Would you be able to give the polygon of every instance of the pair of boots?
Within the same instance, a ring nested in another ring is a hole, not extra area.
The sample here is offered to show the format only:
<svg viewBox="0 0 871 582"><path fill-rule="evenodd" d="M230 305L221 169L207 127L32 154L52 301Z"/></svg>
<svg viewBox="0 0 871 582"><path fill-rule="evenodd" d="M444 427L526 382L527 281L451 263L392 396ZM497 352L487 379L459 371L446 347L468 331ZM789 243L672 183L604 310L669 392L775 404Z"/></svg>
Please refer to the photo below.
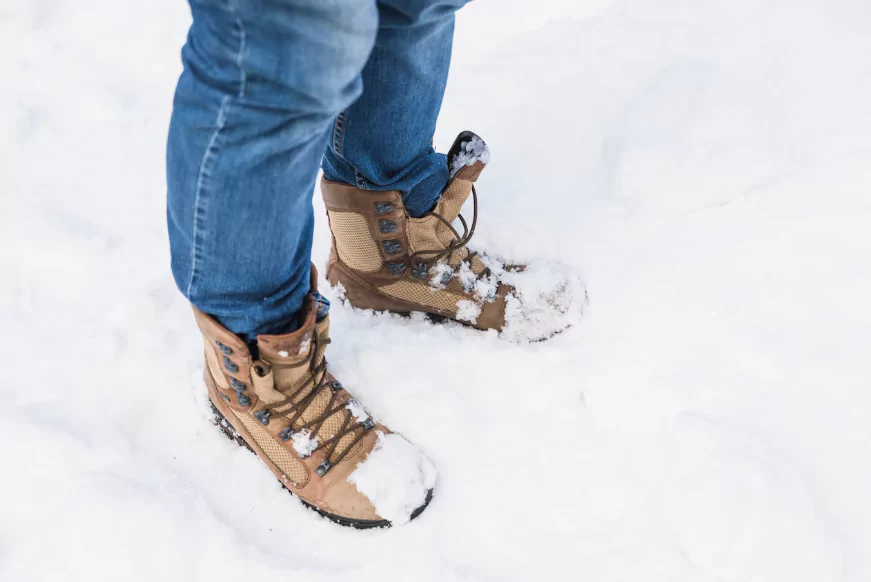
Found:
<svg viewBox="0 0 871 582"><path fill-rule="evenodd" d="M316 298L317 272L312 266L310 295L304 300L300 328L291 334L258 336L256 361L246 344L208 315L193 309L205 342L205 382L218 424L229 436L258 455L287 489L315 511L342 525L366 528L406 523L421 513L431 499L436 478L435 468L411 443L374 420L330 372L323 354L329 341L329 316L319 317ZM408 216L398 191L371 191L324 181L322 189L332 234L332 247L326 277L353 307L404 313L421 312L458 321L482 330L496 330L504 338L515 341L542 340L579 321L586 300L584 286L577 277L554 263L508 265L495 256L473 252L467 246L477 226L478 203L474 183L490 157L484 141L470 131L459 135L448 155L452 177L435 208L419 219ZM459 213L471 194L475 206L471 225ZM453 226L459 217L463 233Z"/></svg>

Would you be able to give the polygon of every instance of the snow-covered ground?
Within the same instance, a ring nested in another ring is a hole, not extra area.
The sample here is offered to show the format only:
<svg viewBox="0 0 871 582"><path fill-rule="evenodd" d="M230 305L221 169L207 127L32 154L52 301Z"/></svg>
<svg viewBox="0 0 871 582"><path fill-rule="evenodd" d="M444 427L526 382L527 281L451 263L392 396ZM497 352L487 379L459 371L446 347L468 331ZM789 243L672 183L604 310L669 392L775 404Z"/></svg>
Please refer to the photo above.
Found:
<svg viewBox="0 0 871 582"><path fill-rule="evenodd" d="M437 496L420 519L403 528L360 533L324 522L286 493L258 460L209 426L200 383L200 343L189 309L170 281L164 221L164 139L188 16L183 0L6 2L0 10L0 194L0 362L5 380L0 385L0 581L303 580L757 582L866 582L871 579L871 30L871 5L865 0L623 0L615 2L478 0L461 12L453 72L436 142L444 148L462 128L485 136L494 156L479 185L482 210L475 242L517 259L552 256L584 270L591 300L584 324L547 342L520 347L472 330L335 308L330 363L368 408L420 446L440 469ZM316 231L315 260L323 265L329 238L323 220Z"/></svg>

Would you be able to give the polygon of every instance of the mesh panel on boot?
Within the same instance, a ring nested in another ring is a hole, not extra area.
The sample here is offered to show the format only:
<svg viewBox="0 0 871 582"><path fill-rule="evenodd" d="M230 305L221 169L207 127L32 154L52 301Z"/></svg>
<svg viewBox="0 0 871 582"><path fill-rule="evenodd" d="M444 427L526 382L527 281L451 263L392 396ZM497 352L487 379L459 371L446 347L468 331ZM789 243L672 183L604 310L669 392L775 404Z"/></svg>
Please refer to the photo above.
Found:
<svg viewBox="0 0 871 582"><path fill-rule="evenodd" d="M329 404L331 394L329 390L323 390L306 409L299 420L294 424L297 429L302 425L308 423L326 411ZM336 412L327 418L316 435L323 443L340 431L345 420L347 409L343 406ZM355 437L355 433L350 433L341 438L330 458L334 463L337 457L350 443ZM350 458L357 454L362 448L362 442L357 442L345 456ZM274 409L276 414L285 412L292 407L292 404L287 404ZM297 401L310 392L310 390L305 390ZM357 421L352 419L349 427L354 426Z"/></svg>
<svg viewBox="0 0 871 582"><path fill-rule="evenodd" d="M345 420L346 414L346 410L343 406L338 412L328 417L318 433L319 438L324 441L339 432ZM340 440L331 457L332 461L346 448L355 437L354 433L349 433ZM358 442L349 452L346 456L351 457L357 453L362 446L362 442ZM352 418L349 426L356 424L356 420ZM327 399L330 397L327 393Z"/></svg>
<svg viewBox="0 0 871 582"><path fill-rule="evenodd" d="M361 215L351 212L328 211L331 228L336 240L337 252L341 261L353 269L368 272L378 271L382 266L382 259L376 242L372 239L366 219Z"/></svg>
<svg viewBox="0 0 871 582"><path fill-rule="evenodd" d="M459 215L465 202L471 192L472 182L460 180L453 180L445 190L437 211L452 224ZM436 236L445 249L454 241L454 233L444 224L439 222L436 228ZM468 256L469 252L467 248L463 247L451 253L449 261L451 265L456 267Z"/></svg>
<svg viewBox="0 0 871 582"><path fill-rule="evenodd" d="M240 421L269 459L292 481L303 487L308 481L308 473L303 463L265 430L260 423L248 414L233 411L235 415Z"/></svg>
<svg viewBox="0 0 871 582"><path fill-rule="evenodd" d="M452 180L444 191L443 196L436 210L440 214L447 220L452 222L457 218L461 211L464 204L471 192L472 183L464 180ZM440 236L442 231L450 234L450 230L444 225L440 223ZM442 239L447 245L453 237L452 234L449 240Z"/></svg>
<svg viewBox="0 0 871 582"><path fill-rule="evenodd" d="M453 232L443 223L434 217L427 217L422 219L413 219L408 222L407 231L412 251L446 249L453 243L455 238ZM435 210L448 221L452 223L456 220L471 191L472 183L464 180L453 180L444 191L443 196ZM465 246L451 253L447 260L452 267L456 267L469 255L469 251ZM473 258L472 269L475 274L480 274L487 267L479 260ZM462 227L458 231L462 236Z"/></svg>
<svg viewBox="0 0 871 582"><path fill-rule="evenodd" d="M447 248L454 239L453 234L433 216L422 219L412 219L407 222L407 231L410 247L413 252L427 250L438 250ZM452 267L456 267L469 253L468 249L463 247L449 254L448 261ZM448 243L442 242L440 233L436 230L440 227L449 233L447 237Z"/></svg>
<svg viewBox="0 0 871 582"><path fill-rule="evenodd" d="M432 308L436 308L449 313L455 313L457 308L457 302L466 298L466 297L441 290L436 290L425 284L420 284L407 281L400 281L379 288L379 291L393 297Z"/></svg>
<svg viewBox="0 0 871 582"><path fill-rule="evenodd" d="M472 272L479 276L487 267L481 259L477 255L472 258L471 265Z"/></svg>
<svg viewBox="0 0 871 582"><path fill-rule="evenodd" d="M436 227L439 221L434 217L430 216L422 219L412 219L407 222L407 233L410 247L413 252L425 250L443 249L445 246L440 241L436 233Z"/></svg>
<svg viewBox="0 0 871 582"><path fill-rule="evenodd" d="M273 367L274 380L276 389L284 393L291 393L299 388L302 384L308 378L309 374L308 366L303 367Z"/></svg>

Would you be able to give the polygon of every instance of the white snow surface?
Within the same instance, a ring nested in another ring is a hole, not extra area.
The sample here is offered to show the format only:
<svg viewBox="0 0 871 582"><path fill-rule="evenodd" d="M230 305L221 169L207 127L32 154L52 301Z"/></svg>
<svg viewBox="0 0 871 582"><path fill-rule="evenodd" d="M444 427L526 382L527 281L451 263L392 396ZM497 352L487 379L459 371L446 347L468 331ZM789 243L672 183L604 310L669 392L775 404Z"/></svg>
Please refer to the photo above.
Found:
<svg viewBox="0 0 871 582"><path fill-rule="evenodd" d="M523 270L509 269L499 275L500 280L515 288L506 295L505 316L505 326L501 334L502 339L516 341L534 341L547 338L572 326L580 324L586 305L587 297L585 285L578 273L572 268L554 261L539 260L528 263Z"/></svg>
<svg viewBox="0 0 871 582"><path fill-rule="evenodd" d="M431 462L419 450L400 435L394 433L388 434L378 431L375 447L346 479L369 499L378 515L396 525L408 524L411 514L425 503L428 492L436 485L437 471Z"/></svg>
<svg viewBox="0 0 871 582"><path fill-rule="evenodd" d="M362 422L369 419L370 415L366 411L362 405L355 399L351 399L345 407L351 412L357 422Z"/></svg>
<svg viewBox="0 0 871 582"><path fill-rule="evenodd" d="M202 345L189 309L171 281L165 227L164 143L188 12L181 0L7 2L0 11L0 35L7 48L0 62L0 196L0 342L1 382L0 581L214 581L249 579L434 581L865 582L871 579L871 230L871 5L865 0L541 0L475 0L459 14L450 84L435 140L444 151L460 129L474 129L498 152L477 183L481 212L474 244L518 263L555 259L583 273L591 300L581 323L545 342L519 345L463 326L357 311L333 302L330 368L365 407L419 448L440 472L433 502L420 518L402 528L361 532L329 524L286 493L266 468L210 425L201 379ZM317 195L314 262L325 264L330 240Z"/></svg>

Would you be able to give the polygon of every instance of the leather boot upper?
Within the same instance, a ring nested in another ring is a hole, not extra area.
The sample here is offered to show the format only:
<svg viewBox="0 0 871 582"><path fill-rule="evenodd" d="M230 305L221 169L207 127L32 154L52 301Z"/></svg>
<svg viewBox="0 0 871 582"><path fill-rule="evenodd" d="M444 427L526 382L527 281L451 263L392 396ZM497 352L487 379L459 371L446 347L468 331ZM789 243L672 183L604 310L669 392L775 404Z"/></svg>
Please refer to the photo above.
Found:
<svg viewBox="0 0 871 582"><path fill-rule="evenodd" d="M397 483L408 506L384 505L385 501L355 483L354 473L384 441L404 440L373 419L328 370L324 354L329 341L329 317L318 320L315 298L310 294L304 302L299 330L284 335L262 335L257 338L258 359L254 360L247 345L208 315L194 309L196 321L204 337L206 361L206 381L211 401L288 489L310 504L327 513L354 520L402 522L408 520L414 510L423 505L433 484L435 471L422 455L411 453L408 459L399 459L399 465L419 465L425 469L416 474L396 476L411 481L411 491L402 483ZM382 483L369 483L369 490L378 486L390 493L392 475L375 475ZM375 509L380 501L387 511Z"/></svg>
<svg viewBox="0 0 871 582"><path fill-rule="evenodd" d="M540 262L535 265L510 265L497 256L473 251L468 246L477 225L478 201L475 185L489 157L489 150L478 136L470 132L462 132L448 154L451 178L434 208L422 217L412 217L405 211L400 192L367 190L323 180L321 187L333 239L327 275L332 284L342 286L347 300L358 308L402 312L421 311L453 319L480 329L509 332L511 339L542 339L574 323L584 307L585 291L577 276L553 263ZM472 222L460 215L470 196L474 203Z"/></svg>

